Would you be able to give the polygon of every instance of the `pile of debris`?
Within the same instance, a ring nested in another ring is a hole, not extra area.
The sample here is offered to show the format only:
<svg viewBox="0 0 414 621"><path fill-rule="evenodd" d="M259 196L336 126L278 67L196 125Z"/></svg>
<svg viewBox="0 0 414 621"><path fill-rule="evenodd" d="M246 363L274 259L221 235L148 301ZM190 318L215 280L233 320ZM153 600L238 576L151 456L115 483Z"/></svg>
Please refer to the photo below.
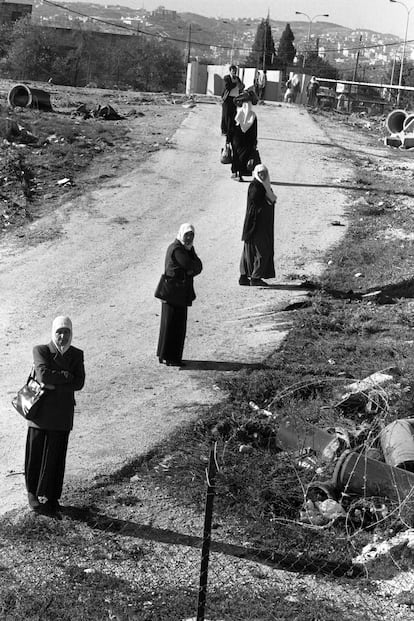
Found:
<svg viewBox="0 0 414 621"><path fill-rule="evenodd" d="M261 409L253 403L248 404L255 411L254 418L261 417L265 426L272 420L276 423L273 441L278 450L286 453L294 462L296 468L306 470L313 480L304 489L304 502L299 514L299 521L313 528L325 529L334 524L340 527L341 522L347 535L362 529L373 532L379 526L383 526L403 507L409 509L414 493L414 419L407 418L391 420L389 404L411 389L404 381L398 368L390 368L346 385L338 395L333 408L341 418L338 426L323 428L308 424L301 426L291 418L280 419L270 410L275 400L270 403L267 410Z"/></svg>
<svg viewBox="0 0 414 621"><path fill-rule="evenodd" d="M414 148L414 113L409 113L402 109L398 109L391 112L386 119L385 126L390 135L384 138L384 145L409 150Z"/></svg>

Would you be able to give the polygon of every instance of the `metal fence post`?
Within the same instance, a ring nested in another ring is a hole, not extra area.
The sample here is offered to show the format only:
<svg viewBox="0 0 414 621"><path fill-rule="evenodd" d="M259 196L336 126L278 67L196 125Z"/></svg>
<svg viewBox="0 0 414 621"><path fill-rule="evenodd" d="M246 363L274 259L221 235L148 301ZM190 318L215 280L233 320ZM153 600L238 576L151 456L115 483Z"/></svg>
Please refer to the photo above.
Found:
<svg viewBox="0 0 414 621"><path fill-rule="evenodd" d="M205 510L202 550L200 572L199 593L198 598L197 621L204 621L205 617L205 610L207 586L209 555L211 540L211 530L213 511L213 506L215 491L215 484L217 469L215 454L216 448L216 443L213 443L210 448L207 476L207 486Z"/></svg>

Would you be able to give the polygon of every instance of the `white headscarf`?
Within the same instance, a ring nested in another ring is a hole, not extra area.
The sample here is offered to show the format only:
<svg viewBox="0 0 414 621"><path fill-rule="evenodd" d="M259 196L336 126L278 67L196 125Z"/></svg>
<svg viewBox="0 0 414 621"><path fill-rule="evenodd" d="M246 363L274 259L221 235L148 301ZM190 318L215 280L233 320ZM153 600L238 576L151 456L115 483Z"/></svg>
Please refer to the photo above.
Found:
<svg viewBox="0 0 414 621"><path fill-rule="evenodd" d="M54 319L52 326L52 340L55 346L59 352L63 355L69 348L71 344L72 336L73 332L71 319L67 316L59 316ZM62 347L57 343L56 338L56 331L61 328L69 328L70 332L68 343Z"/></svg>
<svg viewBox="0 0 414 621"><path fill-rule="evenodd" d="M189 223L185 223L180 226L180 228L176 237L176 239L180 241L181 244L186 246L187 248L192 247L192 243L191 246L184 244L184 235L189 232L192 231L195 235L195 230L193 225Z"/></svg>
<svg viewBox="0 0 414 621"><path fill-rule="evenodd" d="M242 104L242 107L238 109L235 118L236 125L239 125L243 133L246 133L253 124L256 117L255 113L252 109L252 105L251 101L247 101Z"/></svg>
<svg viewBox="0 0 414 621"><path fill-rule="evenodd" d="M272 204L276 203L276 196L273 192L270 182L270 178L269 173L267 167L263 164L257 164L253 171L253 178L263 185L266 191L266 197L268 201ZM259 172L266 172L266 177L263 181L259 176Z"/></svg>

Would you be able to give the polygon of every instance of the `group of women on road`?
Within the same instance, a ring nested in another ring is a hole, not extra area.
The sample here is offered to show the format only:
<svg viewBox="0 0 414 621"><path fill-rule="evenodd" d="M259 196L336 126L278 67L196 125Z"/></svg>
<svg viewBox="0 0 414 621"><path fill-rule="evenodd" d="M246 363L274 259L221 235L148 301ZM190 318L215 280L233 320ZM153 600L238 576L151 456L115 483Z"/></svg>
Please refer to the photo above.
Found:
<svg viewBox="0 0 414 621"><path fill-rule="evenodd" d="M62 492L69 435L73 425L75 400L74 393L84 387L85 377L83 351L71 345L73 333L72 322L68 316L58 316L53 322L50 343L35 346L33 350L33 375L42 386L44 393L40 401L35 420L28 421L25 460L25 478L29 506L34 512L58 516L61 509L59 501ZM268 286L264 279L274 277L274 212L276 197L272 190L268 170L261 162L250 168L247 164L257 149L257 118L251 107L253 102L251 91L245 88L235 72L236 67L230 67L230 75L225 77L221 131L232 144L232 177L243 181L243 174L254 176L247 191L247 206L242 232L243 249L240 264L239 285ZM201 273L203 267L194 247L195 228L191 223L183 223L173 242L167 247L164 270L156 294L162 301L160 325L157 353L159 363L177 367L185 366L183 355L187 323L187 312L195 298L194 277Z"/></svg>
<svg viewBox="0 0 414 621"><path fill-rule="evenodd" d="M240 273L239 284L243 286L268 286L264 279L274 278L274 209L276 197L272 190L267 167L260 163L260 158L257 148L257 117L251 106L257 103L257 98L252 88L245 89L245 86L237 75L237 67L230 65L229 74L224 77L224 89L222 95L222 111L221 130L226 140L226 146L230 145L232 169L232 178L243 182L243 176L253 175L253 179L249 186L247 198L247 205L242 237L244 244L240 265Z"/></svg>

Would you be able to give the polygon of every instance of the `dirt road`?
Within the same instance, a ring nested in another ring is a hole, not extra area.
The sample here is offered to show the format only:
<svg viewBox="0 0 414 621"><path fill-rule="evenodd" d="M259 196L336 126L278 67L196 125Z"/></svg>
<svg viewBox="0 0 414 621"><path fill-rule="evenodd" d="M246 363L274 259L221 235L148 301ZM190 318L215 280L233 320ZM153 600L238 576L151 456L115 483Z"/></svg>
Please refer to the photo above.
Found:
<svg viewBox="0 0 414 621"><path fill-rule="evenodd" d="M85 350L87 384L80 394L67 462L67 477L92 477L101 469L116 468L133 456L143 452L177 425L195 416L200 405L213 403L222 397L214 387L215 375L263 359L283 337L288 327L285 318L271 313L293 298L293 290L247 288L238 286L238 264L242 246L240 239L248 184L230 181L230 168L217 163L222 139L219 132L220 105L198 104L175 134L171 148L154 154L141 168L62 207L55 215L32 224L54 239L29 248L11 240L0 251L0 288L3 293L0 315L1 366L0 383L0 513L26 503L22 472L26 423L13 412L10 401L16 388L22 384L30 368L32 345L50 340L50 326L54 316L65 312L73 318L75 345ZM320 256L345 230L330 223L341 218L346 197L331 182L351 176L337 151L305 111L298 106L258 106L259 146L263 161L268 165L278 198L276 213L276 283L286 282L292 274L310 277L321 269ZM181 223L190 220L196 227L195 247L204 264L204 271L195 281L197 300L189 312L188 335L184 356L189 365L181 370L160 365L155 355L160 306L152 293L163 267L164 252Z"/></svg>

